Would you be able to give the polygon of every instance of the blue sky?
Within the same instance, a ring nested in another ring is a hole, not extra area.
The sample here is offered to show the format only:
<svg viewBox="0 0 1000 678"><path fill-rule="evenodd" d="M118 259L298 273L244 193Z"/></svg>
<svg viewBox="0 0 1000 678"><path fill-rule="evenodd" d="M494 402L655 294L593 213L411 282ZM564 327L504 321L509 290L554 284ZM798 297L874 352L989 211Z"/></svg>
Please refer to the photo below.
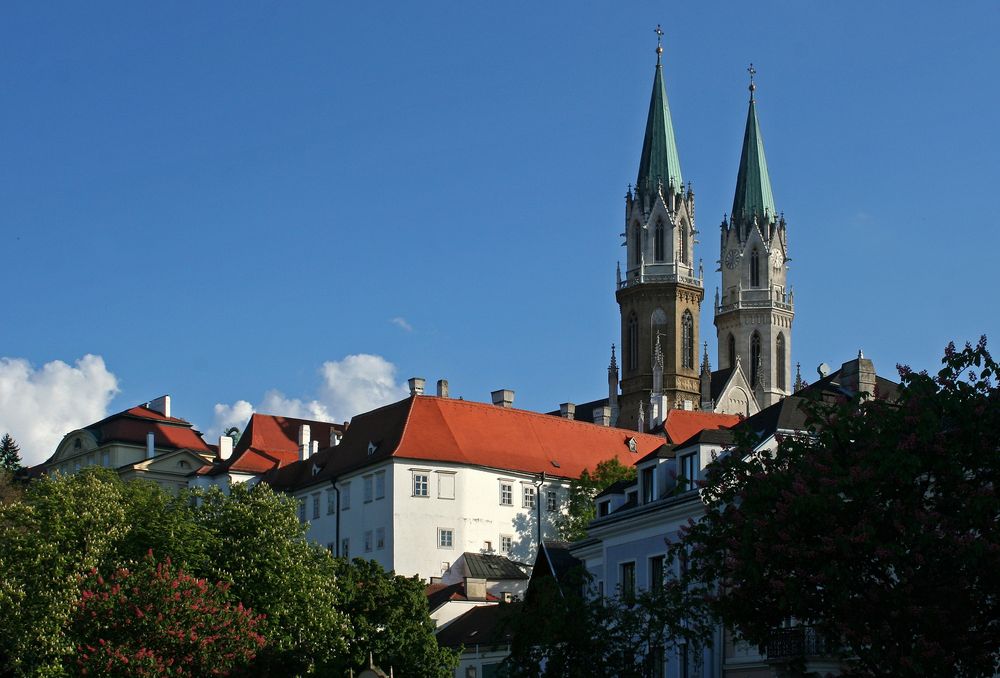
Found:
<svg viewBox="0 0 1000 678"><path fill-rule="evenodd" d="M758 69L758 110L777 207L788 219L796 309L792 353L808 380L821 360L836 366L862 349L890 377L896 362L934 369L948 340L1000 339L995 273L1000 243L994 202L1000 182L997 69L1000 58L1000 5L994 2L805 3L788 0L752 3L535 3L5 3L0 10L0 231L5 255L0 356L19 362L35 399L61 393L67 423L172 393L176 413L209 430L215 405L245 400L259 408L275 388L289 403L319 401L339 419L356 403L328 383L322 366L359 354L381 355L383 398L411 375L450 379L453 394L486 401L492 388L514 388L518 407L547 409L604 395L609 346L619 338L613 287L626 185L635 178L655 59L653 26L663 23L667 87L684 175L694 186L708 301L717 283L718 224L731 203L746 111L746 64ZM74 366L86 353L100 356L116 387L78 399L53 376L49 392L39 386L46 364L59 360ZM710 303L703 308L700 332L716 362ZM13 391L0 427L27 429L12 413Z"/></svg>

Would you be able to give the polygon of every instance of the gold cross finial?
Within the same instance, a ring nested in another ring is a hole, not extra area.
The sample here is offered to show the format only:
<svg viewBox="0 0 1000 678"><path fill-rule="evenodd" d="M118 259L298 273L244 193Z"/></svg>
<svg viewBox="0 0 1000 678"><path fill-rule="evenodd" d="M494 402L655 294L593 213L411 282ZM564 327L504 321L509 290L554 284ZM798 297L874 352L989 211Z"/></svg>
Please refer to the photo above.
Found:
<svg viewBox="0 0 1000 678"><path fill-rule="evenodd" d="M661 62L660 61L660 57L663 53L662 42L663 31L659 23L654 30L657 35L657 46L656 50L657 58L657 63Z"/></svg>
<svg viewBox="0 0 1000 678"><path fill-rule="evenodd" d="M753 94L756 88L754 81L754 76L758 73L751 62L747 70L749 74L750 78L749 90L751 94L751 100L753 100L754 96Z"/></svg>

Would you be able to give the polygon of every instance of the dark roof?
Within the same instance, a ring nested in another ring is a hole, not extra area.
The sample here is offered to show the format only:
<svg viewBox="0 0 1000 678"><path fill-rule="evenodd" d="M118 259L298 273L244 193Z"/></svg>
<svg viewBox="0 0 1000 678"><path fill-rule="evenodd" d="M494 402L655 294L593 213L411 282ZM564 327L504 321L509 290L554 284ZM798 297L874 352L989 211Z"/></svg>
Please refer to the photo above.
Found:
<svg viewBox="0 0 1000 678"><path fill-rule="evenodd" d="M518 564L501 555L464 552L464 558L470 577L493 580L528 579L528 576Z"/></svg>
<svg viewBox="0 0 1000 678"><path fill-rule="evenodd" d="M310 439L319 441L322 447L328 447L332 432L344 433L346 425L287 417L254 413L241 435L229 459L204 469L203 474L214 475L231 472L258 474L296 462L299 458L298 434L301 425L310 425Z"/></svg>
<svg viewBox="0 0 1000 678"><path fill-rule="evenodd" d="M594 411L599 408L609 405L609 398L604 398L580 404L575 404L575 410L574 419L578 421L583 421L592 423L594 419ZM560 409L546 413L555 416L561 416Z"/></svg>
<svg viewBox="0 0 1000 678"><path fill-rule="evenodd" d="M684 447L697 443L706 444L731 445L734 443L735 437L732 429L707 429L698 433L669 450L669 457L673 457L677 448Z"/></svg>
<svg viewBox="0 0 1000 678"><path fill-rule="evenodd" d="M547 565L551 574L560 580L571 570L584 564L569 552L569 541L544 541L542 550Z"/></svg>
<svg viewBox="0 0 1000 678"><path fill-rule="evenodd" d="M595 499L610 495L621 494L625 494L627 488L638 483L634 478L630 480L623 480L613 483L595 496Z"/></svg>
<svg viewBox="0 0 1000 678"><path fill-rule="evenodd" d="M710 396L713 401L718 401L726 384L730 378L733 372L733 368L727 368L714 371L711 373L710 388Z"/></svg>
<svg viewBox="0 0 1000 678"><path fill-rule="evenodd" d="M425 588L425 594L428 599L428 609L432 612L442 605L450 601L468 601L469 599L466 594L464 582L459 582L452 584L444 584L439 582L430 584ZM496 602L499 600L494 594L487 593L485 601Z"/></svg>
<svg viewBox="0 0 1000 678"><path fill-rule="evenodd" d="M654 450L642 458L637 463L637 465L641 464L654 459L673 458L675 446L669 444L665 444Z"/></svg>
<svg viewBox="0 0 1000 678"><path fill-rule="evenodd" d="M495 604L474 607L438 631L436 635L439 645L446 647L452 647L480 645L500 645L509 644L512 636L508 621L521 612L521 602Z"/></svg>

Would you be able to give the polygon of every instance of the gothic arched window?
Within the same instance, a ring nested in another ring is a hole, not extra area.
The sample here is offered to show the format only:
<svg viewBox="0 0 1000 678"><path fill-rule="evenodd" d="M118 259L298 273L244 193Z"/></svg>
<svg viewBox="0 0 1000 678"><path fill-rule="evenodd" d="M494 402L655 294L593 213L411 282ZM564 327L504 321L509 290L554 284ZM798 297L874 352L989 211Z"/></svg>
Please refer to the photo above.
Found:
<svg viewBox="0 0 1000 678"><path fill-rule="evenodd" d="M626 333L627 359L626 364L629 370L633 371L638 369L638 323L636 315L633 311L627 320Z"/></svg>
<svg viewBox="0 0 1000 678"><path fill-rule="evenodd" d="M728 364L730 369L734 368L736 364L736 347L734 335L730 333L728 336Z"/></svg>
<svg viewBox="0 0 1000 678"><path fill-rule="evenodd" d="M751 362L751 387L756 388L760 376L761 339L758 333L754 332L751 338L750 354Z"/></svg>
<svg viewBox="0 0 1000 678"><path fill-rule="evenodd" d="M693 326L693 317L690 311L685 310L682 320L682 368L693 369L694 365L694 349Z"/></svg>
<svg viewBox="0 0 1000 678"><path fill-rule="evenodd" d="M776 385L778 389L782 391L786 389L785 357L786 353L785 342L783 334L779 333L776 340L776 349L775 354L776 366Z"/></svg>
<svg viewBox="0 0 1000 678"><path fill-rule="evenodd" d="M654 246L655 262L663 262L665 258L665 239L663 221L658 219L655 228Z"/></svg>
<svg viewBox="0 0 1000 678"><path fill-rule="evenodd" d="M687 264L689 263L688 243L688 228L683 222L679 230L680 242L680 259L682 263Z"/></svg>
<svg viewBox="0 0 1000 678"><path fill-rule="evenodd" d="M638 224L635 224L633 230L633 264L636 266L640 265L641 257L640 228Z"/></svg>
<svg viewBox="0 0 1000 678"><path fill-rule="evenodd" d="M759 255L758 251L755 247L752 251L750 259L750 286L754 288L760 286L759 263Z"/></svg>

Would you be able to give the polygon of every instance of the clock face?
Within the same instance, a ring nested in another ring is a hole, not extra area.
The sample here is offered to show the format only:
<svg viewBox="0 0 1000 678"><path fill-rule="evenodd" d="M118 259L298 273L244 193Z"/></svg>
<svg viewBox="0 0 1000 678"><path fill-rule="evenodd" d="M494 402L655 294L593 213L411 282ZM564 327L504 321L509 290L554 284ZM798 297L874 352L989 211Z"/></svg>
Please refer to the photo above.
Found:
<svg viewBox="0 0 1000 678"><path fill-rule="evenodd" d="M732 249L727 252L725 263L727 268L731 269L735 268L737 261L739 257L737 250Z"/></svg>

